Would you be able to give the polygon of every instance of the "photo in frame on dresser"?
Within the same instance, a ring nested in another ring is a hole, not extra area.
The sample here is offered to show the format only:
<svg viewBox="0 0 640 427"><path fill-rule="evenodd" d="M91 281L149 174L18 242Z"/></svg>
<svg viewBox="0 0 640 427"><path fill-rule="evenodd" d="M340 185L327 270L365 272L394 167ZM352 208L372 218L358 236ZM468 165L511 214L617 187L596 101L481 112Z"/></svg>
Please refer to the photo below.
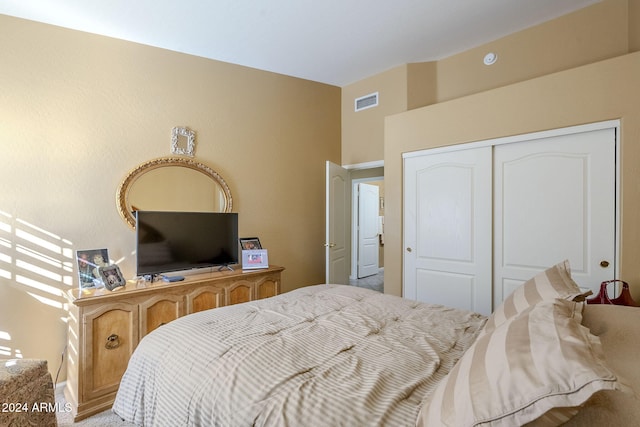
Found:
<svg viewBox="0 0 640 427"><path fill-rule="evenodd" d="M126 279L124 278L118 265L117 264L110 265L98 267L98 272L103 282L106 289L113 291L123 287L126 285Z"/></svg>
<svg viewBox="0 0 640 427"><path fill-rule="evenodd" d="M104 286L103 282L98 270L99 267L107 266L109 261L108 250L105 248L101 249L81 250L76 250L76 254L79 282L79 288L94 288Z"/></svg>
<svg viewBox="0 0 640 427"><path fill-rule="evenodd" d="M268 258L268 253L266 249L257 249L253 250L242 250L242 269L245 270L261 269L265 269L269 267Z"/></svg>
<svg viewBox="0 0 640 427"><path fill-rule="evenodd" d="M258 237L249 237L245 238L239 238L239 242L240 244L241 250L255 250L262 249L262 247L260 241Z"/></svg>

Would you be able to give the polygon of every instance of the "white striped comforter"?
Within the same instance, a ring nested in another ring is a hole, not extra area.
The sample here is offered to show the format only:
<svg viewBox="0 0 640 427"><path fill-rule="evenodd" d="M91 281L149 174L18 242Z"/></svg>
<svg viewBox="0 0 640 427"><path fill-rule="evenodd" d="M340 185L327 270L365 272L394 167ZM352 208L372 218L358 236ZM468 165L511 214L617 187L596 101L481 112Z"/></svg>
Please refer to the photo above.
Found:
<svg viewBox="0 0 640 427"><path fill-rule="evenodd" d="M210 310L186 316L163 326L145 337L137 348L122 379L113 410L126 421L145 426L319 426L414 426L422 402L472 343L487 318L475 313L416 302L355 287L338 285L318 285L303 288L268 299Z"/></svg>

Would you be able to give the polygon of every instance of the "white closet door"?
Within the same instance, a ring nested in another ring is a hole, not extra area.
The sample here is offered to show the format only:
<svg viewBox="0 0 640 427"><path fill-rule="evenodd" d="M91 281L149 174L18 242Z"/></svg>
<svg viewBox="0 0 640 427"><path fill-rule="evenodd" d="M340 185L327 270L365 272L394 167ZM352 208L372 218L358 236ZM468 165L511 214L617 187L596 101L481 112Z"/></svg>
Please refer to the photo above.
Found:
<svg viewBox="0 0 640 427"><path fill-rule="evenodd" d="M492 159L491 146L473 149L405 158L404 168L405 199L404 214L404 269L403 296L410 299L466 309L486 314L491 312L492 294L491 278L492 250L491 237L492 184L491 175Z"/></svg>
<svg viewBox="0 0 640 427"><path fill-rule="evenodd" d="M494 157L495 200L494 213L494 306L498 305L518 286L542 270L565 259L569 259L575 281L582 287L596 291L602 281L615 278L615 128L605 129L495 146Z"/></svg>

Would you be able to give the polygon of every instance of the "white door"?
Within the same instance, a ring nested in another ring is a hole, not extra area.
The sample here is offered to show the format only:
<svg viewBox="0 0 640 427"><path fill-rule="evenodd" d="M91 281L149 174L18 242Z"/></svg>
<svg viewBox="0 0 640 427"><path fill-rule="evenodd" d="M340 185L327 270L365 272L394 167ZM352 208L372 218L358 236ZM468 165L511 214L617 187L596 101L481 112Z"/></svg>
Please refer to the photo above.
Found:
<svg viewBox="0 0 640 427"><path fill-rule="evenodd" d="M491 173L492 161L492 147L482 147L472 149L406 158L404 164L404 271L403 296L410 299L466 309L486 314L491 312L492 296L491 275L492 253L491 201L492 185Z"/></svg>
<svg viewBox="0 0 640 427"><path fill-rule="evenodd" d="M361 183L357 185L358 199L358 278L361 278L377 274L379 269L379 236L378 232L379 196L379 186Z"/></svg>
<svg viewBox="0 0 640 427"><path fill-rule="evenodd" d="M616 278L615 269L615 128L609 128L496 146L494 151L495 209L494 305L499 304L519 285L539 272L565 259L569 259L574 280L582 287L592 289L596 294L600 282Z"/></svg>
<svg viewBox="0 0 640 427"><path fill-rule="evenodd" d="M339 284L349 284L349 272L350 240L346 231L349 219L349 172L340 166L328 161L326 165L326 204L325 277L326 283Z"/></svg>

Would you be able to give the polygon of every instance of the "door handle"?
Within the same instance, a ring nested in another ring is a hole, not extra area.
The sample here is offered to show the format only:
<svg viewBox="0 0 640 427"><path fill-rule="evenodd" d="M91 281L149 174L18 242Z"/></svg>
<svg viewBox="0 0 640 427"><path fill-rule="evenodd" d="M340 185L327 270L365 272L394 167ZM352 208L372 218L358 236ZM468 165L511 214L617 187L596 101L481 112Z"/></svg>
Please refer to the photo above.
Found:
<svg viewBox="0 0 640 427"><path fill-rule="evenodd" d="M603 268L605 268L609 266L611 264L608 261L604 260L600 262L600 266Z"/></svg>
<svg viewBox="0 0 640 427"><path fill-rule="evenodd" d="M410 247L408 247L406 248L407 252L412 252L412 248Z"/></svg>
<svg viewBox="0 0 640 427"><path fill-rule="evenodd" d="M336 246L336 244L334 243L325 243L324 246L330 248L332 248Z"/></svg>

